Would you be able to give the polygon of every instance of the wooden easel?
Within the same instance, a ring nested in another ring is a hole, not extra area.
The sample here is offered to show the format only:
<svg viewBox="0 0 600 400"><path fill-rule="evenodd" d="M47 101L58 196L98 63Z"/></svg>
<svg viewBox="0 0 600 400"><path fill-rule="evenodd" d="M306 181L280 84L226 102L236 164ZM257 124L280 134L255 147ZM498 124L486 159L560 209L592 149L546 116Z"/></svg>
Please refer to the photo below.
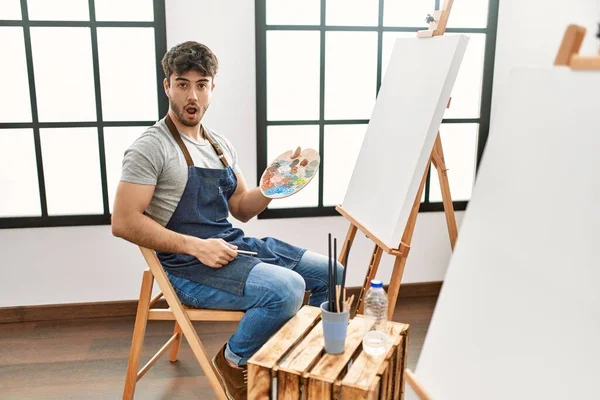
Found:
<svg viewBox="0 0 600 400"><path fill-rule="evenodd" d="M554 62L554 66L564 66L569 67L573 70L600 70L600 56L581 56L578 54L586 32L585 27L572 24L567 27L558 52ZM416 377L412 371L407 368L404 375L408 384L413 390L420 400L433 400L433 397L429 394L424 386Z"/></svg>
<svg viewBox="0 0 600 400"><path fill-rule="evenodd" d="M586 32L586 27L570 24L567 28L560 47L554 62L554 65L559 66L567 66L575 70L596 70L600 69L600 56L581 56L578 54Z"/></svg>
<svg viewBox="0 0 600 400"><path fill-rule="evenodd" d="M388 320L392 319L406 261L409 251L423 192L431 164L437 169L451 245L453 250L457 237L457 227L451 195L439 130L434 146L414 201L412 209L400 243L397 248L390 248L340 206L336 206L336 210L351 223L340 253L339 262L345 266L346 260L346 249L352 245L358 229L375 243L363 285L359 294L356 311L362 314L364 310L363 298L371 280L375 278L383 252L395 257L393 270L388 291L389 304L388 313ZM445 0L441 8L428 18L429 29L417 32L417 37L426 38L443 35L445 31L448 18L454 0ZM451 106L449 101L447 107Z"/></svg>

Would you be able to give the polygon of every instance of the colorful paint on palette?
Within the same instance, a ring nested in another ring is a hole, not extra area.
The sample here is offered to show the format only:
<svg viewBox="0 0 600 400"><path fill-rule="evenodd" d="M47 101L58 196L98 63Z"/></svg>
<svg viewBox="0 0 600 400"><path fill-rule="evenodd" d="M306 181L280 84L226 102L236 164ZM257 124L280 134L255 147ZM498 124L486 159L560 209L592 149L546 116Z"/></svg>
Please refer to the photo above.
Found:
<svg viewBox="0 0 600 400"><path fill-rule="evenodd" d="M314 176L320 164L318 152L309 149L302 153L298 158L292 159L283 155L276 159L265 171L261 180L261 188L264 194L269 197L274 198L286 197L302 189Z"/></svg>

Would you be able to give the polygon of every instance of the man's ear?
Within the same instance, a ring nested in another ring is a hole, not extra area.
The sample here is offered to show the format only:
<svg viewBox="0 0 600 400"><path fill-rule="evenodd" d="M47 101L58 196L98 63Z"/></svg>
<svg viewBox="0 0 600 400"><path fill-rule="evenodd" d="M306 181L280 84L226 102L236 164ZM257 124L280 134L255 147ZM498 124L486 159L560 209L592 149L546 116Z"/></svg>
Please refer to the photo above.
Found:
<svg viewBox="0 0 600 400"><path fill-rule="evenodd" d="M166 95L167 95L168 98L169 96L169 92L168 94L169 87L169 83L168 79L165 78L163 81L164 90Z"/></svg>

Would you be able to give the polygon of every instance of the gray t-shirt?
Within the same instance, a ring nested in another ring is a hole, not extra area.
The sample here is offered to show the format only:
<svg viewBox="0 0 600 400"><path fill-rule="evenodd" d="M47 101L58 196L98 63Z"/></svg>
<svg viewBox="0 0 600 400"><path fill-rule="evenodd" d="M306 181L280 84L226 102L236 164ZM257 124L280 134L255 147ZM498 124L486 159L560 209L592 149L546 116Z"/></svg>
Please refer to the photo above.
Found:
<svg viewBox="0 0 600 400"><path fill-rule="evenodd" d="M165 121L162 119L153 126L147 129L129 148L125 153L122 165L121 181L147 185L156 185L155 191L146 212L150 217L165 227L177 206L185 188L188 176L187 166L183 153L167 127ZM196 167L218 169L225 168L210 143L205 139L198 142L180 133ZM230 142L224 137L209 128L205 127L213 139L220 145L227 160L236 174L240 172L236 151Z"/></svg>

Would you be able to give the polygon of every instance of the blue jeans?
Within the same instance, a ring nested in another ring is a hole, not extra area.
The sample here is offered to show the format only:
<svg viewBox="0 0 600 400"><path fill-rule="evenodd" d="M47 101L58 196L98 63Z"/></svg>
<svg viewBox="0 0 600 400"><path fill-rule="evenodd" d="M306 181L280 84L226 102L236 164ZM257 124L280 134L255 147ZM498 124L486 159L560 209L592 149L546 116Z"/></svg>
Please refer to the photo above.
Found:
<svg viewBox="0 0 600 400"><path fill-rule="evenodd" d="M227 344L225 355L228 360L237 365L246 365L248 359L301 308L305 290L310 291L309 305L318 306L328 299L328 257L307 250L293 270L276 265L264 263L257 264L248 275L243 296L239 296L182 278L167 274L179 298L184 304L198 308L233 310L244 310L245 314ZM342 280L343 266L337 262L338 283Z"/></svg>

